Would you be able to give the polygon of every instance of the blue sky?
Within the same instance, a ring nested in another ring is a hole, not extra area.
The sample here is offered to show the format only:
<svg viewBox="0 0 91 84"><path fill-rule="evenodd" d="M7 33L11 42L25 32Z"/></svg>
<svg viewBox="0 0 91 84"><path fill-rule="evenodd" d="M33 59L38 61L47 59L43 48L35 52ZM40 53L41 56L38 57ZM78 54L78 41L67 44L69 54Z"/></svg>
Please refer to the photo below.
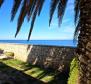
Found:
<svg viewBox="0 0 91 84"><path fill-rule="evenodd" d="M74 22L74 9L73 4L74 6L74 0L67 0L69 1L67 6L63 20L61 27L58 27L58 22L57 15L56 11L57 12L56 10L50 27L49 26L49 14L50 0L46 0L46 1L43 8L40 16L36 18L36 19L33 31L31 37L32 40L35 40L33 39L38 40L66 40L73 39L73 34L75 29ZM22 40L20 39L26 40L28 36L28 32L30 27L30 21L28 24L26 18L19 33L16 38L14 37L16 30L17 25L17 21L19 13L19 10L14 21L12 22L10 22L11 12L11 11L13 0L5 0L5 2L1 8L0 11L0 30L1 28L0 33L0 39L9 39Z"/></svg>

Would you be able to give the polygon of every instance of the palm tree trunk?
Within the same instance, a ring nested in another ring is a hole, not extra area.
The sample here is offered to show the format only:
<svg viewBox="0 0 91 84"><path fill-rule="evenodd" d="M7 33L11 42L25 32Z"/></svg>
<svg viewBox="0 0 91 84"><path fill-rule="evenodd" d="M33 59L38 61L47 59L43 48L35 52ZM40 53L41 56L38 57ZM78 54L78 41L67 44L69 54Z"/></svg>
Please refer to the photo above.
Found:
<svg viewBox="0 0 91 84"><path fill-rule="evenodd" d="M79 42L78 40L78 45L77 52L78 53L77 57L78 55L79 67L80 65L79 72L80 70L79 75L79 84L91 84L91 0L80 0L81 2L80 7L79 5L80 9L80 18L79 19L80 23L80 27L79 25L80 29L80 33L78 38Z"/></svg>

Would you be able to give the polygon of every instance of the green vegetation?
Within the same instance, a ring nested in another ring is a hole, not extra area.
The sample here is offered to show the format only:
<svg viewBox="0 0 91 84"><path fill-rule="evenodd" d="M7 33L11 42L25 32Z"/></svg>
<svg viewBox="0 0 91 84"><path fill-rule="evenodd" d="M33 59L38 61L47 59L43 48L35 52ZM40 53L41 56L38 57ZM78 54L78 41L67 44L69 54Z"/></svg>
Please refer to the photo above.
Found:
<svg viewBox="0 0 91 84"><path fill-rule="evenodd" d="M70 69L70 73L69 76L70 76L68 80L68 84L77 84L78 78L78 73L79 75L78 71L79 73L78 68L78 63L76 58L74 58L71 63Z"/></svg>
<svg viewBox="0 0 91 84"><path fill-rule="evenodd" d="M23 72L24 73L33 77L39 79L44 82L49 82L53 80L55 75L56 75L55 71L50 71L50 72L42 69L36 66L32 65L28 63L23 62L18 60L12 59L8 59L10 60L0 60L0 62L8 66ZM0 71L5 71L5 73L7 69L8 71L8 67L3 66L5 65L1 66L0 64ZM13 74L12 72L11 75ZM10 70L10 69L9 68L9 70Z"/></svg>
<svg viewBox="0 0 91 84"><path fill-rule="evenodd" d="M14 55L14 53L12 52L5 52L3 53L7 56L9 56L13 57Z"/></svg>

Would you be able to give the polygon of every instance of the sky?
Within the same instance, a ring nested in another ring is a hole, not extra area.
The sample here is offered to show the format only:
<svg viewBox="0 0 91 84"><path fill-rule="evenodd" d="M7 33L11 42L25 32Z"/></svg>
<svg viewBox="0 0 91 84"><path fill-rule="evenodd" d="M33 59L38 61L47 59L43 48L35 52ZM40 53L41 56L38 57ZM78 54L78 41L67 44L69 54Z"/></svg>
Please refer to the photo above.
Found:
<svg viewBox="0 0 91 84"><path fill-rule="evenodd" d="M60 27L58 25L57 12L56 10L50 27L49 26L49 14L50 4L50 0L46 0L46 1L41 12L40 16L36 18L35 24L34 27L32 34L30 38L30 40L72 40L73 38L75 28L74 23L74 0L68 0L67 9L66 7L65 15L64 15L62 23ZM16 30L18 17L19 15L19 13L20 9L18 12L16 15L16 16L13 22L10 21L11 16L11 12L13 0L5 0L5 2L2 6L0 10L0 40L27 40L28 35L30 26L31 25L29 21L29 24L26 19L25 19L21 29L19 33L16 38L14 37Z"/></svg>

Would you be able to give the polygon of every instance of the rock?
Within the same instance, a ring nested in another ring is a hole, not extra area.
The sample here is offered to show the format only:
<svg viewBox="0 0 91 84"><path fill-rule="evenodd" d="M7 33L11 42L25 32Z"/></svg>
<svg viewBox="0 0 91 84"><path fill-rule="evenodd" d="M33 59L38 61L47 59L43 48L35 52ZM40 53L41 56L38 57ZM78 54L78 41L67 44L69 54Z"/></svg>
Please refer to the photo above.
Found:
<svg viewBox="0 0 91 84"><path fill-rule="evenodd" d="M6 59L7 57L8 56L2 55L0 55L0 59Z"/></svg>

